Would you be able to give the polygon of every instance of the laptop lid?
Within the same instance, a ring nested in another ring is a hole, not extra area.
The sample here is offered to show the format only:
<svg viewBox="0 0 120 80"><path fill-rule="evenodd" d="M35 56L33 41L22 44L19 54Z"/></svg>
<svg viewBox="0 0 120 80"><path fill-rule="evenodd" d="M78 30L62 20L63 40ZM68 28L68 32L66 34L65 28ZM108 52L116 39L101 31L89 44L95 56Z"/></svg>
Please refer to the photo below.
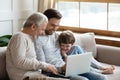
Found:
<svg viewBox="0 0 120 80"><path fill-rule="evenodd" d="M82 74L90 71L90 67L92 56L92 52L88 52L84 53L75 55L71 55L67 57L66 69L65 76L69 76L78 74Z"/></svg>

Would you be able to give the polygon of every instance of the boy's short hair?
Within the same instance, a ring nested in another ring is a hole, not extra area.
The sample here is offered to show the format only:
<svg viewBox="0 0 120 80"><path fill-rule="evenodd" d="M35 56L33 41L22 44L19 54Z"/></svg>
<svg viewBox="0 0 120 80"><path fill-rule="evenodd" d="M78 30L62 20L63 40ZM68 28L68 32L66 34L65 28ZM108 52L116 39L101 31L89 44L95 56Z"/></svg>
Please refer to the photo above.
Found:
<svg viewBox="0 0 120 80"><path fill-rule="evenodd" d="M65 30L67 31L64 31L60 34L58 40L60 45L61 43L68 44L74 44L75 40L75 38L73 32L69 30Z"/></svg>

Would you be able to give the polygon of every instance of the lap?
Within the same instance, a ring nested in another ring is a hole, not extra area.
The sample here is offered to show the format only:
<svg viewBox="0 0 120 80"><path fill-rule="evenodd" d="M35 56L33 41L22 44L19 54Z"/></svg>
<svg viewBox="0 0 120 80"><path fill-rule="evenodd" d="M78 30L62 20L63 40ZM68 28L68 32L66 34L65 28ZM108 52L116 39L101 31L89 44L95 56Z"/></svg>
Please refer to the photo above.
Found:
<svg viewBox="0 0 120 80"><path fill-rule="evenodd" d="M40 71L34 71L36 72L31 71L29 72L27 72L24 76L23 80L68 80L70 79L66 79L57 77L48 76L39 72Z"/></svg>
<svg viewBox="0 0 120 80"><path fill-rule="evenodd" d="M77 76L72 76L68 77L71 79L69 80L89 80L87 78L82 76L76 75Z"/></svg>
<svg viewBox="0 0 120 80"><path fill-rule="evenodd" d="M59 80L69 80L67 79L72 80L89 80L85 77L77 75L66 77L62 74L58 75L60 74L56 75L51 73L45 72L42 73L46 75L48 75L46 76L57 78L62 78Z"/></svg>
<svg viewBox="0 0 120 80"><path fill-rule="evenodd" d="M89 73L80 74L80 76L83 76L89 79L90 80L108 80L106 76L103 74L95 72L87 72Z"/></svg>
<svg viewBox="0 0 120 80"><path fill-rule="evenodd" d="M81 75L76 75L68 77L64 77L57 75L53 74L49 73L51 74L47 73L47 75L45 72L45 76L46 75L50 77L57 78L56 80L60 80L59 78L61 78L61 80L66 80L70 79L71 80L108 80L106 76L100 73L94 72L87 72L89 73L79 74Z"/></svg>

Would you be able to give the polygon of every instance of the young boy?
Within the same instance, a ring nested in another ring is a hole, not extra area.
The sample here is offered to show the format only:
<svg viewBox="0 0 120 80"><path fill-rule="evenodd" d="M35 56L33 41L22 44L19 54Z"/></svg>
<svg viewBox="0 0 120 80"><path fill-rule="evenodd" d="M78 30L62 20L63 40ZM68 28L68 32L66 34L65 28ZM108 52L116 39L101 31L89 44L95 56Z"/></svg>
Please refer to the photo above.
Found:
<svg viewBox="0 0 120 80"><path fill-rule="evenodd" d="M61 50L61 54L63 58L63 59L66 63L67 57L67 56L71 55L80 54L85 52L80 46L74 45L73 45L75 41L75 38L72 32L73 31L66 30L68 31L63 31L59 36L58 40L60 45ZM113 74L114 69L115 69L113 65L109 67L104 67L97 61L93 58L92 57L91 66L91 71L100 72L98 73L107 74Z"/></svg>

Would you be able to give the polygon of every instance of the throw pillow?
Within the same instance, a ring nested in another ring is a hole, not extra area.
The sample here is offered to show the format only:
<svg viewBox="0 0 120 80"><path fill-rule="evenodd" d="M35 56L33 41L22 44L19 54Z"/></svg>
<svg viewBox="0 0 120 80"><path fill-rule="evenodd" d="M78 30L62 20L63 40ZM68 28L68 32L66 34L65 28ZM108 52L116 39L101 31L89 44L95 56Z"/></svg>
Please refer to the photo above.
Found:
<svg viewBox="0 0 120 80"><path fill-rule="evenodd" d="M75 34L75 40L76 38L75 44L80 45L84 50L88 52L92 52L94 57L96 57L97 50L96 49L96 44L94 36L94 33L90 32L90 33L79 34L75 33L74 36Z"/></svg>

